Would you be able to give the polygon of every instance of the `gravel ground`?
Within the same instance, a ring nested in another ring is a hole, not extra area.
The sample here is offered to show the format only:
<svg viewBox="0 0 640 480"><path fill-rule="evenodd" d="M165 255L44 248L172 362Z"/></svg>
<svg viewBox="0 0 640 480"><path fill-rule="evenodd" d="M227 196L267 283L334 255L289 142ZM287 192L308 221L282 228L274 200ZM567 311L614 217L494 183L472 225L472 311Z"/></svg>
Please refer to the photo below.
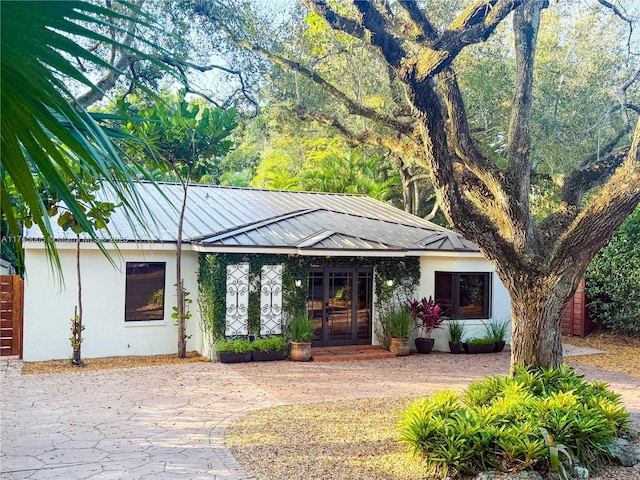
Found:
<svg viewBox="0 0 640 480"><path fill-rule="evenodd" d="M249 364L234 368L257 384L288 403L304 402L304 405L289 405L256 412L229 427L225 436L227 446L240 464L259 480L287 479L292 480L317 480L424 479L420 463L411 457L406 445L398 441L397 423L401 412L415 395L405 390L402 396L382 398L362 398L332 402L326 399L358 397L359 393L379 397L383 387L403 383L407 375L427 366L426 376L439 377L450 388L459 389L474 379L469 376L468 356L460 356L458 372L439 371L438 362L451 360L447 355L435 355L428 359L429 363L416 356L409 357L394 370L395 375L381 383L359 372L357 377L366 379L361 385L338 382L334 388L329 374L323 377L323 370L293 372L279 381ZM564 338L565 343L604 350L606 354L572 357L567 362L587 374L587 378L616 379L617 375L606 372L620 372L640 377L640 340L601 334L585 338ZM591 476L591 480L640 480L640 464L632 468L610 466ZM474 368L487 375L506 373L508 355L478 356ZM360 368L349 361L354 366L335 366L332 375L343 376ZM313 392L311 384L304 380L312 375L326 386L318 392ZM427 393L433 391L427 380L415 383ZM292 389L293 384L303 392L296 397Z"/></svg>

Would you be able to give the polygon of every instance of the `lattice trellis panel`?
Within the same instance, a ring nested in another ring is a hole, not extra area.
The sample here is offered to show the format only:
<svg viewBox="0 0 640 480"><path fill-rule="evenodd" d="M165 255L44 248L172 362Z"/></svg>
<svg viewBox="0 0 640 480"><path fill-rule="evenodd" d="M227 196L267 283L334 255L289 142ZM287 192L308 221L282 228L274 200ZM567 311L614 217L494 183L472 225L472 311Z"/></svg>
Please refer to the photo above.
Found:
<svg viewBox="0 0 640 480"><path fill-rule="evenodd" d="M248 335L248 313L249 291L249 263L242 263L227 266L226 321L225 336Z"/></svg>
<svg viewBox="0 0 640 480"><path fill-rule="evenodd" d="M266 265L262 267L261 282L260 328L261 335L278 334L282 334L282 281L283 265Z"/></svg>

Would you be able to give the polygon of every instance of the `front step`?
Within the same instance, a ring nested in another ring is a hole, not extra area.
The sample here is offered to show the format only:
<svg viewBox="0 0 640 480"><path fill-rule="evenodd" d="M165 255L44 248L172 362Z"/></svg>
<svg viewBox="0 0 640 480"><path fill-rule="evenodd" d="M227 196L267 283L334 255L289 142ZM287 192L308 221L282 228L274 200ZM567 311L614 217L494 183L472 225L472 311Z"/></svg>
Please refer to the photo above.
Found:
<svg viewBox="0 0 640 480"><path fill-rule="evenodd" d="M312 347L312 361L317 362L357 361L360 360L369 360L389 358L396 358L395 354L387 350L382 349L379 345L354 345L350 346L328 347Z"/></svg>

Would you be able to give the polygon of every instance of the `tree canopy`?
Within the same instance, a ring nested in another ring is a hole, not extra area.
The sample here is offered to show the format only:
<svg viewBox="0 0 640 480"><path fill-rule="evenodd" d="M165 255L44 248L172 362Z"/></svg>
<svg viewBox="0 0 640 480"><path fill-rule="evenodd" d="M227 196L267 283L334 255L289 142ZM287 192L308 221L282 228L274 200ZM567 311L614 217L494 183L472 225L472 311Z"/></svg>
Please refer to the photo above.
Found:
<svg viewBox="0 0 640 480"><path fill-rule="evenodd" d="M430 177L444 211L452 225L481 248L511 294L513 329L512 363L551 367L561 363L560 315L591 259L640 200L638 145L640 138L635 102L639 72L636 38L625 33L628 13L603 2L594 6L552 4L542 0L501 0L420 4L413 1L382 2L372 1L336 2L305 0L309 35L316 33L324 39L307 47L304 56L285 45L274 48L272 39L266 44L251 31L226 23L211 2L198 2L195 12L205 21L227 33L230 41L271 61L274 66L320 92L304 98L300 82L292 84L298 116L333 127L347 142L375 144L411 157ZM361 62L379 72L360 90L353 73L343 83L338 76L346 76L334 58L343 58L354 47ZM545 188L556 190L550 198ZM544 181L545 191L536 189Z"/></svg>

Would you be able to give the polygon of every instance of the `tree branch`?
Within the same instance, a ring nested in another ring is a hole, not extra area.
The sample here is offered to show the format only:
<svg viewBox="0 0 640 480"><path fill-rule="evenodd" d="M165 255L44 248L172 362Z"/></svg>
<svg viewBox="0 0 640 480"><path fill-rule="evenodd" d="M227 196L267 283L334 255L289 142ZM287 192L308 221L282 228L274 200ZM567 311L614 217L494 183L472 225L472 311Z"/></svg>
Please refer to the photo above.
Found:
<svg viewBox="0 0 640 480"><path fill-rule="evenodd" d="M360 13L362 25L367 29L370 35L370 43L378 49L389 65L396 69L400 69L402 60L406 57L406 53L403 48L401 42L392 35L390 26L386 18L378 11L373 2L365 0L359 0L354 2L355 7Z"/></svg>
<svg viewBox="0 0 640 480"><path fill-rule="evenodd" d="M402 66L401 75L406 78L411 78L419 82L440 73L449 66L464 47L486 40L504 18L521 4L522 0L478 0L463 12L432 45L421 50L418 55L410 59L405 59Z"/></svg>
<svg viewBox="0 0 640 480"><path fill-rule="evenodd" d="M366 131L357 134L352 131L336 118L322 113L309 111L298 105L294 111L301 120L310 120L318 122L336 129L351 148L356 147L364 144L384 147L392 151L397 155L402 155L407 153L407 144L396 137L373 134L372 132Z"/></svg>
<svg viewBox="0 0 640 480"><path fill-rule="evenodd" d="M338 14L333 9L325 0L303 0L303 3L312 11L324 19L333 29L341 31L361 40L365 42L366 34L365 29L359 24L353 20Z"/></svg>
<svg viewBox="0 0 640 480"><path fill-rule="evenodd" d="M567 229L580 213L580 205L585 194L594 188L604 184L622 164L630 149L623 149L610 153L613 148L624 134L628 133L629 129L622 129L602 150L590 156L587 161L583 162L583 167L575 170L566 178L563 184L561 194L561 202L556 211L543 220L539 226L541 249L548 250L557 239L559 235Z"/></svg>
<svg viewBox="0 0 640 480"><path fill-rule="evenodd" d="M416 40L420 42L426 39L432 42L437 39L437 31L423 11L419 9L415 0L400 0L399 4L407 13L412 22L419 30L420 34Z"/></svg>
<svg viewBox="0 0 640 480"><path fill-rule="evenodd" d="M509 128L507 157L509 162L505 177L507 189L508 212L514 227L514 242L519 250L531 251L533 247L534 235L532 218L529 213L531 142L530 131L531 113L533 101L533 81L537 39L542 11L548 4L546 0L528 0L514 12L513 25L515 36L516 68L514 92Z"/></svg>
<svg viewBox="0 0 640 480"><path fill-rule="evenodd" d="M86 108L101 100L105 97L105 92L114 87L117 81L124 71L128 69L133 62L137 60L136 56L128 50L126 51L121 47L117 49L120 54L120 58L114 62L116 56L115 46L112 46L110 63L113 67L105 72L102 78L95 83L96 88L93 88L76 98L76 102L84 108ZM137 11L132 11L131 16L125 36L121 43L123 47L127 48L131 46L135 38L136 22L138 15ZM146 0L136 0L134 3L138 9L141 9Z"/></svg>
<svg viewBox="0 0 640 480"><path fill-rule="evenodd" d="M549 265L552 270L561 273L574 271L583 272L586 268L590 260L602 247L627 216L631 214L640 202L640 118L636 124L632 144L621 165L616 171L597 197L578 215L558 242L556 248L550 257Z"/></svg>
<svg viewBox="0 0 640 480"><path fill-rule="evenodd" d="M305 67L298 62L290 60L267 50L260 46L247 41L232 37L230 38L238 45L245 48L259 53L277 65L289 71L296 71L318 85L333 96L343 104L349 113L367 118L381 123L401 134L410 136L414 130L412 125L402 122L379 111L356 102L317 73Z"/></svg>

